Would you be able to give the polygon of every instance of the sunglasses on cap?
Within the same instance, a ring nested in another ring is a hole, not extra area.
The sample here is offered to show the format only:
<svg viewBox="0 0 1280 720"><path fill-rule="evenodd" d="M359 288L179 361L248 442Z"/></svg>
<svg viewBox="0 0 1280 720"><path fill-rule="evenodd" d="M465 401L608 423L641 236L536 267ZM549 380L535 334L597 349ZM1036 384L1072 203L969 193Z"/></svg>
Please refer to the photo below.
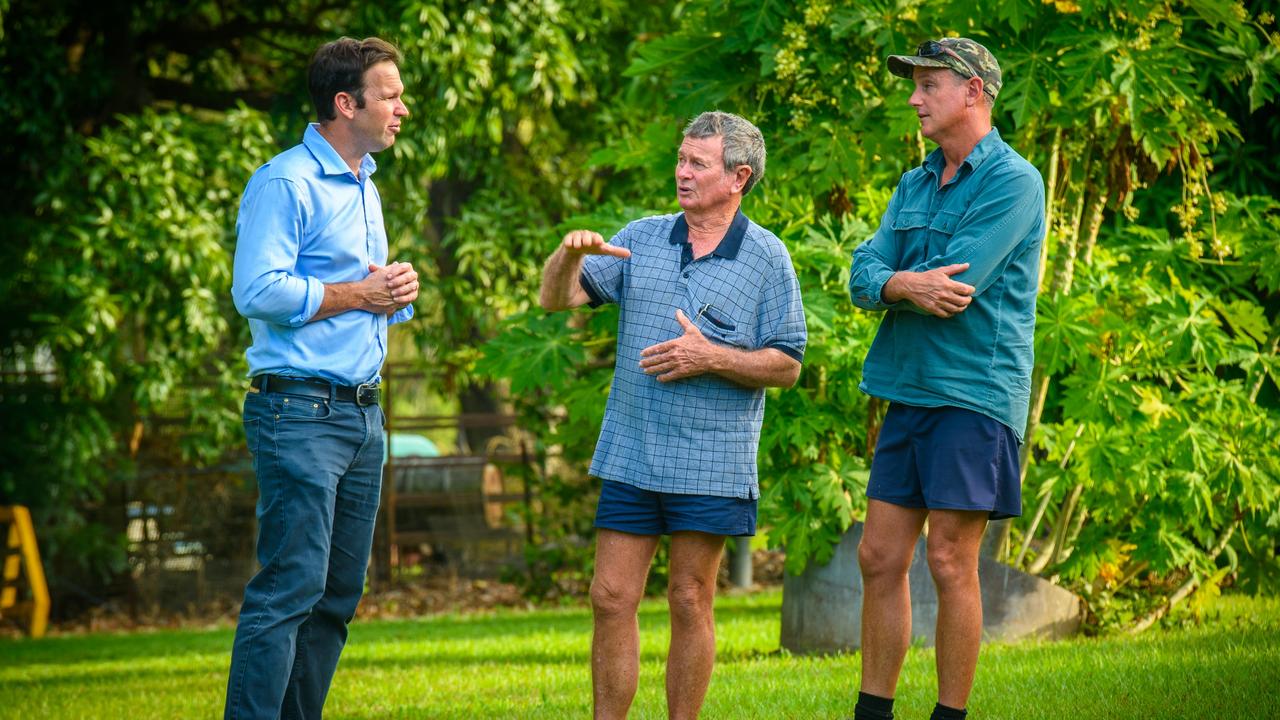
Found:
<svg viewBox="0 0 1280 720"><path fill-rule="evenodd" d="M994 97L994 93L987 88L985 79L980 76L966 60L957 53L936 40L930 40L922 43L917 47L916 55L925 58L935 58L939 56L948 56L953 58L961 64L968 77L977 77L984 80L984 92ZM961 68L952 68L958 71Z"/></svg>

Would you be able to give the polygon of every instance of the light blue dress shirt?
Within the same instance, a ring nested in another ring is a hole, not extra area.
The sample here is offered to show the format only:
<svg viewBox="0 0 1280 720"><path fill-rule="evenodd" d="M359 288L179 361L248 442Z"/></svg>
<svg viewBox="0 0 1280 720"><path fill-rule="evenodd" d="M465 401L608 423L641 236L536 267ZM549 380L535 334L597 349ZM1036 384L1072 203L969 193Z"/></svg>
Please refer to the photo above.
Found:
<svg viewBox="0 0 1280 720"><path fill-rule="evenodd" d="M368 264L386 265L388 250L379 194L370 177L377 167L370 155L364 155L358 179L313 123L306 129L302 143L276 156L256 171L247 184L239 209L232 293L237 310L249 320L253 343L246 353L250 377L266 373L297 377L313 377L352 386L377 379L386 354L388 326L414 317L412 305L390 316L354 310L312 322L323 301L324 285L358 281L369 275Z"/></svg>
<svg viewBox="0 0 1280 720"><path fill-rule="evenodd" d="M1009 426L1021 442L1026 423L1033 361L1035 310L1041 248L1045 233L1044 188L1039 172L991 130L974 148L949 183L939 187L946 160L938 148L920 166L904 174L873 237L854 250L849 288L853 304L868 310L887 310L865 362L861 389L871 395L904 404L925 407L957 406L983 413ZM930 315L906 301L886 305L881 296L884 284L898 271L918 272L966 262L971 267L953 278L976 287L971 304L961 313L948 319Z"/></svg>

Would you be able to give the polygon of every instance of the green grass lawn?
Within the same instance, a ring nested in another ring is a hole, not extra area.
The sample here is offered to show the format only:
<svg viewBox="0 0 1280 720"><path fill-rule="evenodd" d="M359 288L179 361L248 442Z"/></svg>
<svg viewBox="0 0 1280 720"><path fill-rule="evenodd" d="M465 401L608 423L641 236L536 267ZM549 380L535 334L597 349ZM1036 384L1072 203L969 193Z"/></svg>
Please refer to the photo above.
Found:
<svg viewBox="0 0 1280 720"><path fill-rule="evenodd" d="M970 717L1067 720L1073 718L1280 718L1280 601L1229 597L1217 600L1203 626L1152 631L1137 637L1108 637L1064 642L984 646ZM355 623L328 702L326 718L586 718L590 712L589 652L590 616L584 608ZM0 718L220 718L232 629L57 637L34 641L0 641ZM850 718L858 674L858 656L793 657L778 651L780 592L774 591L717 600L719 658L703 718ZM662 661L668 643L665 602L649 601L641 609L643 675L632 718L665 718ZM899 719L927 718L936 695L931 649L912 649L905 666L897 707Z"/></svg>

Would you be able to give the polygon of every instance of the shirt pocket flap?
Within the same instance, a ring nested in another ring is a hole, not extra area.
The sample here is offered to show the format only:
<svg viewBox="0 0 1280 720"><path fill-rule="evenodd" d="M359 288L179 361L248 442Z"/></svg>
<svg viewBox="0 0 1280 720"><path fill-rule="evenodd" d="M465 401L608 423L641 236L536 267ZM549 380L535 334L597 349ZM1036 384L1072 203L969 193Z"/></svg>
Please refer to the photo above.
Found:
<svg viewBox="0 0 1280 720"><path fill-rule="evenodd" d="M702 309L701 314L708 321L723 331L730 332L737 330L737 323L727 317L722 315L720 311L708 305Z"/></svg>
<svg viewBox="0 0 1280 720"><path fill-rule="evenodd" d="M923 211L899 211L893 221L893 230L907 230L925 227L928 223L928 213Z"/></svg>
<svg viewBox="0 0 1280 720"><path fill-rule="evenodd" d="M929 224L931 230L948 235L953 235L960 223L961 214L947 211L939 211Z"/></svg>
<svg viewBox="0 0 1280 720"><path fill-rule="evenodd" d="M704 303L694 315L694 323L705 336L714 341L743 348L751 348L750 338L744 330L746 326L743 322L736 320L727 311Z"/></svg>

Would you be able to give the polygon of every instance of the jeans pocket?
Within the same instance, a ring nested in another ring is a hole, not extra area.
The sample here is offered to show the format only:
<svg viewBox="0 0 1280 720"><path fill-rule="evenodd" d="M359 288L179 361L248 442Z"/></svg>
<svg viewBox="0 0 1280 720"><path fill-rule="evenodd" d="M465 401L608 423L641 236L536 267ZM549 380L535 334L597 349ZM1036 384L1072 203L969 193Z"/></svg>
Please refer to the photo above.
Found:
<svg viewBox="0 0 1280 720"><path fill-rule="evenodd" d="M245 433L246 445L251 456L257 456L261 421L257 418L243 420L243 428Z"/></svg>
<svg viewBox="0 0 1280 720"><path fill-rule="evenodd" d="M332 412L331 402L326 398L322 398L298 395L281 394L272 401L274 414L281 420L321 420L329 418Z"/></svg>

